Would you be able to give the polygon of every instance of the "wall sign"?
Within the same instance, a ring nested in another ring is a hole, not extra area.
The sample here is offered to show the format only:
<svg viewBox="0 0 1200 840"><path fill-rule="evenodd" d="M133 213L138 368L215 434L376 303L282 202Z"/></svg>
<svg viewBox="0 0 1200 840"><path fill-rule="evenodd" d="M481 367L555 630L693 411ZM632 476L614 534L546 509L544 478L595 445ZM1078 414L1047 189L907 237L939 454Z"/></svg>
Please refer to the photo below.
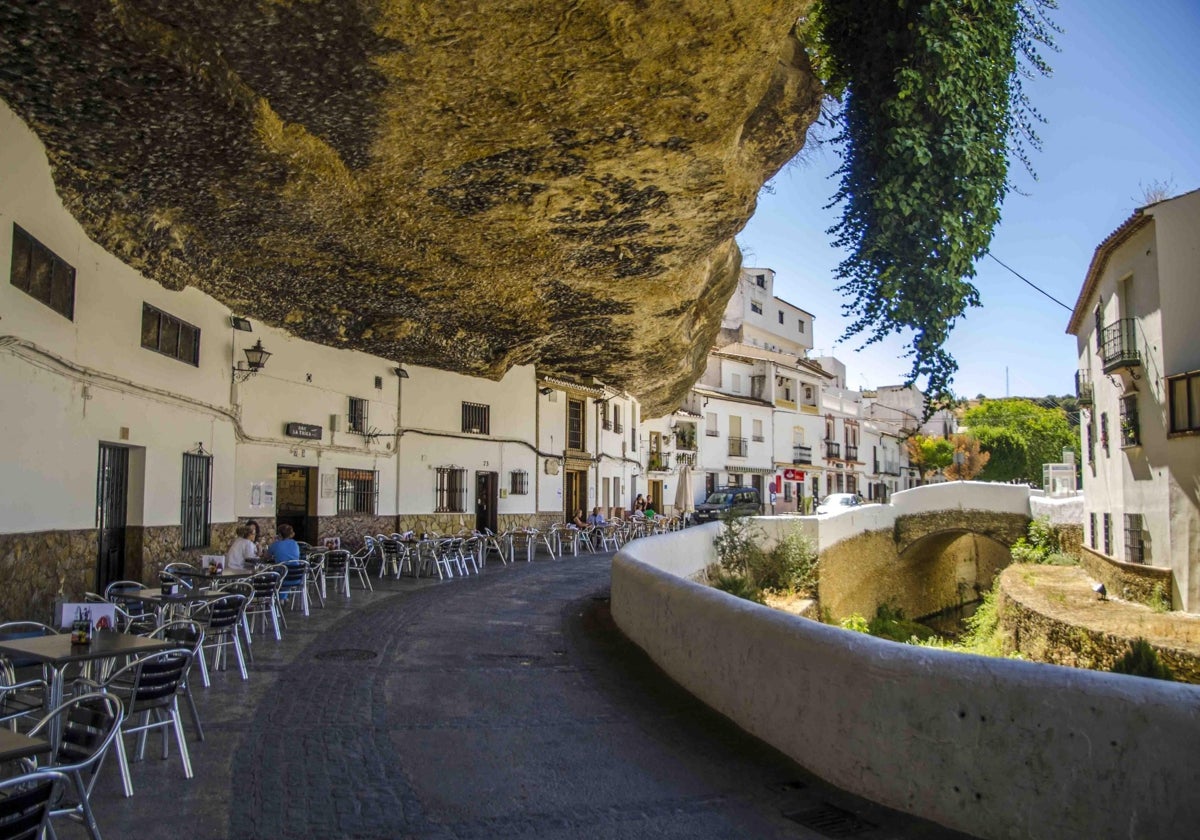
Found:
<svg viewBox="0 0 1200 840"><path fill-rule="evenodd" d="M323 428L319 425L314 425L295 422L290 422L285 425L285 432L286 436L313 440L321 440L323 432Z"/></svg>

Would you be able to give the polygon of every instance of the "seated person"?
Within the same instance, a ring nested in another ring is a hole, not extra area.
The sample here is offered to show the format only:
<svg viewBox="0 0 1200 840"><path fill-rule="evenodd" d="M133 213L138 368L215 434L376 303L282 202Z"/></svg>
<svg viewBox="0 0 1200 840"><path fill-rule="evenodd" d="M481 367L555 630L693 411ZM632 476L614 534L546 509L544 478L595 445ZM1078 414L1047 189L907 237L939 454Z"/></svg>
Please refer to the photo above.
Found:
<svg viewBox="0 0 1200 840"><path fill-rule="evenodd" d="M235 530L236 537L225 554L225 565L227 569L244 570L252 567L254 562L258 559L258 553L256 545L249 539L251 532L249 525L240 525Z"/></svg>
<svg viewBox="0 0 1200 840"><path fill-rule="evenodd" d="M294 529L289 525L285 523L278 527L277 532L279 538L269 546L265 554L273 563L288 563L300 561L300 547L294 539Z"/></svg>
<svg viewBox="0 0 1200 840"><path fill-rule="evenodd" d="M592 513L588 518L588 524L597 526L601 526L605 524L605 518L601 511L599 506L595 506Z"/></svg>
<svg viewBox="0 0 1200 840"><path fill-rule="evenodd" d="M582 509L577 509L574 514L574 517L570 520L570 524L578 528L585 528L587 525L583 518L583 513Z"/></svg>
<svg viewBox="0 0 1200 840"><path fill-rule="evenodd" d="M648 519L653 520L657 514L648 503L645 510L645 517Z"/></svg>
<svg viewBox="0 0 1200 840"><path fill-rule="evenodd" d="M642 494L638 494L634 502L633 507L634 512L645 512L647 504Z"/></svg>

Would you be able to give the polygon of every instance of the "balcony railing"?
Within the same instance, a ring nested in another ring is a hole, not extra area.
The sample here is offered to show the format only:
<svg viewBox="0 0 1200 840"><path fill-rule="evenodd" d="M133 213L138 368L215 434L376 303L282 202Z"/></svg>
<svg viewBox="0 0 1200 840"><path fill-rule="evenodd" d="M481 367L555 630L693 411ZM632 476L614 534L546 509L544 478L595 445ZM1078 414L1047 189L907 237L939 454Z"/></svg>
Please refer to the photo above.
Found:
<svg viewBox="0 0 1200 840"><path fill-rule="evenodd" d="M805 465L812 464L812 450L811 446L797 445L793 447L793 464L803 464Z"/></svg>
<svg viewBox="0 0 1200 840"><path fill-rule="evenodd" d="M1103 372L1107 374L1121 369L1141 366L1140 352L1137 347L1135 319L1127 318L1116 321L1102 329L1100 339L1100 351L1103 363Z"/></svg>
<svg viewBox="0 0 1200 840"><path fill-rule="evenodd" d="M719 430L715 429L706 429L705 434L709 437L719 437Z"/></svg>
<svg viewBox="0 0 1200 840"><path fill-rule="evenodd" d="M755 442L764 442L764 435L758 434L752 436L752 440Z"/></svg>
<svg viewBox="0 0 1200 840"><path fill-rule="evenodd" d="M874 472L878 475L887 475L900 476L900 467L898 462L882 461L876 460L874 464Z"/></svg>
<svg viewBox="0 0 1200 840"><path fill-rule="evenodd" d="M1089 405L1093 404L1094 397L1093 384L1090 376L1090 372L1086 370L1078 370L1075 375L1075 382L1077 402L1081 405Z"/></svg>
<svg viewBox="0 0 1200 840"><path fill-rule="evenodd" d="M677 468L686 465L694 469L696 466L696 454L689 452L677 452L675 455L675 463Z"/></svg>
<svg viewBox="0 0 1200 840"><path fill-rule="evenodd" d="M778 396L775 401L776 407L794 410L796 410L797 406L796 401L787 399Z"/></svg>
<svg viewBox="0 0 1200 840"><path fill-rule="evenodd" d="M728 455L738 457L746 457L748 450L748 444L747 439L742 437L736 438L732 437L728 439Z"/></svg>
<svg viewBox="0 0 1200 840"><path fill-rule="evenodd" d="M618 434L623 433L624 425L619 421L614 421L613 423L612 430Z"/></svg>
<svg viewBox="0 0 1200 840"><path fill-rule="evenodd" d="M826 458L830 458L841 459L841 444L835 441L825 440Z"/></svg>
<svg viewBox="0 0 1200 840"><path fill-rule="evenodd" d="M846 450L846 460L854 461L858 461L858 446L847 444L845 448Z"/></svg>
<svg viewBox="0 0 1200 840"><path fill-rule="evenodd" d="M602 421L602 425L604 430L613 431L613 425L612 421L608 418L604 418Z"/></svg>

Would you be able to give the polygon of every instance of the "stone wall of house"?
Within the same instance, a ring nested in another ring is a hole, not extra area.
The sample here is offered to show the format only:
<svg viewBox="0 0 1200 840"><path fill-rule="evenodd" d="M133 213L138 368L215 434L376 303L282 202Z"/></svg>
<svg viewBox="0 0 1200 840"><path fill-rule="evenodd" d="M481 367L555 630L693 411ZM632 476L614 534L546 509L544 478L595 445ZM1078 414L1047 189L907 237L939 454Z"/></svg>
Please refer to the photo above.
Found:
<svg viewBox="0 0 1200 840"><path fill-rule="evenodd" d="M1149 606L1164 605L1169 607L1171 603L1173 574L1169 568L1127 563L1107 557L1085 546L1080 546L1076 551L1083 567L1091 577L1103 583L1110 595Z"/></svg>
<svg viewBox="0 0 1200 840"><path fill-rule="evenodd" d="M94 588L98 543L96 529L82 529L10 534L0 534L0 616L0 620L27 620L50 621L54 601L60 596L82 599L83 593Z"/></svg>
<svg viewBox="0 0 1200 840"><path fill-rule="evenodd" d="M1005 638L1005 648L1035 661L1108 672L1117 660L1128 652L1131 643L1139 636L1150 640L1161 661L1169 667L1178 681L1200 684L1200 657L1195 652L1170 646L1162 641L1171 631L1155 634L1155 622L1172 623L1177 618L1167 614L1144 616L1137 633L1123 634L1109 632L1071 621L1038 603L1029 590L1033 585L1021 580L1025 567L1014 565L1001 574L996 603L1000 618L999 627Z"/></svg>
<svg viewBox="0 0 1200 840"><path fill-rule="evenodd" d="M401 532L412 531L419 533L453 534L463 529L472 529L476 523L473 515L454 513L433 513L429 514L401 514L396 530ZM500 514L497 519L497 526L500 532L530 527L545 529L556 523L564 521L560 512L532 514Z"/></svg>
<svg viewBox="0 0 1200 840"><path fill-rule="evenodd" d="M224 554L234 537L237 522L211 523L208 545L193 549L182 549L182 528L176 525L162 526L132 527L127 529L126 578L147 583L156 582L161 568L173 562L186 562L198 564L201 555Z"/></svg>
<svg viewBox="0 0 1200 840"><path fill-rule="evenodd" d="M1065 553L1080 557L1083 549L1083 524L1054 524L1053 529L1057 535L1061 551Z"/></svg>
<svg viewBox="0 0 1200 840"><path fill-rule="evenodd" d="M319 538L339 537L343 548L354 550L364 545L364 536L381 534L389 535L397 530L397 516L381 516L366 514L343 514L335 516L320 517L318 530Z"/></svg>

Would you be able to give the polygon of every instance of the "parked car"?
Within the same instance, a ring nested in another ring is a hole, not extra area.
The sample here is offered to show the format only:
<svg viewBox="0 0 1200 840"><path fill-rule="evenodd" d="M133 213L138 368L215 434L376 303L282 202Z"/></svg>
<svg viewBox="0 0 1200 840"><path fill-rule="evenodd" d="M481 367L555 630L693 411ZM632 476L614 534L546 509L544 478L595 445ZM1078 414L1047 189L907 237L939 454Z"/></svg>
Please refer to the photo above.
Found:
<svg viewBox="0 0 1200 840"><path fill-rule="evenodd" d="M733 486L718 489L712 492L704 502L697 505L694 518L696 522L705 522L714 521L728 515L758 515L762 512L761 499L757 490L752 487Z"/></svg>
<svg viewBox="0 0 1200 840"><path fill-rule="evenodd" d="M837 493L825 497L819 504L816 509L816 515L830 514L844 511L862 505L862 500L857 494L847 493Z"/></svg>

